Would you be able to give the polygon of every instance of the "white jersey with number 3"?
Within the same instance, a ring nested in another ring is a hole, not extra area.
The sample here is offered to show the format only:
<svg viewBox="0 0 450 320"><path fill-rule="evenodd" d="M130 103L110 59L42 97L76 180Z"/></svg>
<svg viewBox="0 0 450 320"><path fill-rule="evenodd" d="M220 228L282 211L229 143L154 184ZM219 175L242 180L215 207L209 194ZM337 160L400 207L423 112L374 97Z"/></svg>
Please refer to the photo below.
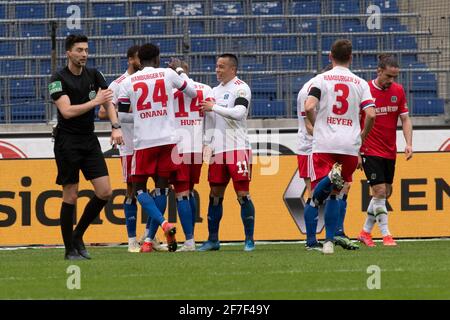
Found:
<svg viewBox="0 0 450 320"><path fill-rule="evenodd" d="M212 90L210 86L196 82L192 82L197 93L197 97L191 99L189 96L178 90L174 90L174 103L175 117L177 129L177 134L180 140L177 145L179 153L202 153L203 141L203 128L204 114L200 109L200 102L204 101L208 101L212 99Z"/></svg>
<svg viewBox="0 0 450 320"><path fill-rule="evenodd" d="M133 111L134 119L134 144L135 150L144 149L163 145L176 144L178 141L175 124L175 117L173 108L174 98L172 93L173 89L188 90L195 93L194 89L188 84L186 75L179 76L175 71L169 68L160 68L147 67L135 73L124 80L123 85L120 86L119 103L130 103Z"/></svg>
<svg viewBox="0 0 450 320"><path fill-rule="evenodd" d="M316 88L320 89L320 103L315 122L314 129L313 153L330 153L352 155L357 155L361 145L360 111L375 106L373 100L368 83L363 79L352 73L348 68L337 66L331 70L317 76L313 79L312 88Z"/></svg>
<svg viewBox="0 0 450 320"><path fill-rule="evenodd" d="M245 98L249 104L246 113L246 117L242 120L234 120L216 114L215 121L215 129L213 144L213 150L214 154L236 150L249 150L251 148L248 136L247 125L246 119L250 105L251 99L251 91L248 85L243 81L236 77L223 85L222 83L213 88L213 96L217 105L227 108L233 108L235 105L235 100L238 98Z"/></svg>

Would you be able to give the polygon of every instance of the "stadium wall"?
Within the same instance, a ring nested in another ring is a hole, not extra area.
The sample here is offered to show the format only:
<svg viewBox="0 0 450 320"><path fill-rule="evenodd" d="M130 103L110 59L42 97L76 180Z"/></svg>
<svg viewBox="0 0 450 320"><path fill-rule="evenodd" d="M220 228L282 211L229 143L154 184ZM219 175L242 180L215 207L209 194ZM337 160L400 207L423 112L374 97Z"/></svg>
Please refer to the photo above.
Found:
<svg viewBox="0 0 450 320"><path fill-rule="evenodd" d="M2 141L0 145L4 156L8 147L10 159L0 160L0 246L44 244L48 245L61 244L59 221L59 211L61 200L61 190L54 182L56 175L56 166L53 159L31 158L30 148L25 152L12 141ZM399 152L393 195L389 202L391 211L390 220L390 230L397 238L436 237L450 237L450 172L447 167L450 162L450 152L450 132L445 129L434 134L429 136L415 133L416 150L429 148L426 152L416 153L411 161L405 161L403 155ZM255 239L260 240L305 240L303 220L303 201L298 198L304 192L304 186L298 177L296 156L290 153L293 133L281 135L282 147L277 151L262 142L272 140L263 135L258 135L259 152L268 151L275 156L255 156L251 188L256 210ZM114 192L113 198L87 233L85 238L87 243L126 243L125 221L122 206L125 189L122 181L120 159L110 157L107 161ZM365 216L362 212L366 209L369 200L368 187L362 172L356 171L348 202L348 210L345 226L347 235L355 238L364 223ZM239 208L233 189L229 187L225 196L223 220L221 224L220 237L222 241L243 241L243 230ZM207 207L209 188L206 180L207 168L204 164L201 181L196 190L200 202L196 230L196 241L204 241L207 237ZM77 218L94 191L89 183L81 179ZM168 208L169 220L175 223L182 230L177 218L173 195ZM145 217L139 212L138 237L144 229ZM44 143L38 143L30 139L22 139L27 144L43 148ZM319 238L323 237L323 217L321 214L318 228ZM374 237L381 236L376 229ZM432 136L439 142L433 144ZM179 241L184 240L180 232ZM30 159L16 159L25 156Z"/></svg>

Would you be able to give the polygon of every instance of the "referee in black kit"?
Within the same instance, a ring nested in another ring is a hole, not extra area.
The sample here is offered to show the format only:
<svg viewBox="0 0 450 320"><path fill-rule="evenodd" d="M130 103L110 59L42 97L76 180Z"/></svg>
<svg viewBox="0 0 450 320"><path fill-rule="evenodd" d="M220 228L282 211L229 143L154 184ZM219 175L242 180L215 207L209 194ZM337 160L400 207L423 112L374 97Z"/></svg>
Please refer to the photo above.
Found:
<svg viewBox="0 0 450 320"><path fill-rule="evenodd" d="M86 68L88 53L88 38L83 35L69 35L64 42L69 65L52 75L49 86L49 92L58 109L58 123L56 128L54 150L58 173L56 183L63 186L63 200L60 213L61 230L65 247L65 259L74 260L91 259L83 243L83 235L90 224L100 213L110 197L112 193L107 166L98 139L94 133L95 106L103 105L107 111L112 124L111 144L123 144L122 134L115 109L111 102L113 93L108 86L102 74L94 68ZM95 195L87 204L77 226L73 229L73 221L78 193L80 169L86 179L91 181L95 191Z"/></svg>

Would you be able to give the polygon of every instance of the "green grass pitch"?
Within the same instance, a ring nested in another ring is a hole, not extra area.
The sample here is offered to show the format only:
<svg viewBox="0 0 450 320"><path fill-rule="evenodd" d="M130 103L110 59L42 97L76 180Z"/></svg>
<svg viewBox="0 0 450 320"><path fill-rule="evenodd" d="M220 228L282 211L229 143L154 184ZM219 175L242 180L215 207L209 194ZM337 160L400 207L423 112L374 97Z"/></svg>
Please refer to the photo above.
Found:
<svg viewBox="0 0 450 320"><path fill-rule="evenodd" d="M362 247L359 251L345 251L338 246L334 255L325 256L318 252L307 252L302 243L285 243L259 244L253 253L242 252L243 244L222 246L219 252L188 252L136 254L127 253L126 247L93 247L89 249L93 259L89 261L71 262L63 260L63 249L0 250L0 299L195 299L223 299L227 300L252 299L450 299L450 241L446 240L428 241L400 242L398 247L383 247L379 242L375 248ZM69 276L67 269L72 263L80 267L80 289L69 290L66 283ZM374 274L366 272L370 265L380 266L380 289L368 290L367 279Z"/></svg>

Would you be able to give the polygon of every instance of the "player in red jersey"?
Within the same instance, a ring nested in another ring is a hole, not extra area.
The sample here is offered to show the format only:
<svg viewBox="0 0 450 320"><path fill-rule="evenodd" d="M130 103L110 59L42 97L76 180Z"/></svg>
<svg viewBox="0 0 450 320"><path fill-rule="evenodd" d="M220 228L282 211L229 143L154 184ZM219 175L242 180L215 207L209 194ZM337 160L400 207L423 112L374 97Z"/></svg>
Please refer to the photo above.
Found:
<svg viewBox="0 0 450 320"><path fill-rule="evenodd" d="M410 160L413 154L412 141L412 124L410 119L404 90L402 86L395 82L400 70L398 63L392 55L380 55L377 73L377 78L369 83L370 89L376 105L376 120L373 128L361 148L362 166L371 188L372 198L369 205L365 224L358 238L362 242L369 246L375 246L371 236L371 232L375 223L378 222L383 239L383 244L389 246L395 246L396 244L388 229L388 218L386 204L386 200L391 196L397 150L396 143L396 130L399 117L402 123L403 134L406 142L405 152L406 160ZM365 120L363 114L361 122Z"/></svg>

